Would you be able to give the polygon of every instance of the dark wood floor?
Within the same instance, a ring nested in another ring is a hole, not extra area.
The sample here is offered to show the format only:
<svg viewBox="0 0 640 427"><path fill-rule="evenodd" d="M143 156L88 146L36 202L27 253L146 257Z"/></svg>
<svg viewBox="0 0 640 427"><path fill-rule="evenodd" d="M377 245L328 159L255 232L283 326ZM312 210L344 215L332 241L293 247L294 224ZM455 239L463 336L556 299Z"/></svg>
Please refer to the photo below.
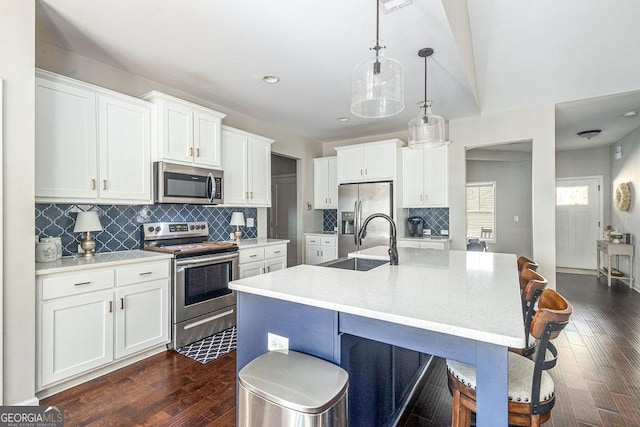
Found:
<svg viewBox="0 0 640 427"><path fill-rule="evenodd" d="M608 288L604 280L597 281L595 277L569 274L557 274L557 290L574 304L574 312L569 325L556 341L559 352L558 365L551 372L556 384L557 402L548 425L555 427L588 426L640 426L640 295L619 282ZM43 400L42 405L64 405L66 425L120 425L233 426L235 422L235 352L205 365L173 352L169 351ZM443 360L439 359L405 426L446 426L450 424L451 398L446 385L446 372Z"/></svg>

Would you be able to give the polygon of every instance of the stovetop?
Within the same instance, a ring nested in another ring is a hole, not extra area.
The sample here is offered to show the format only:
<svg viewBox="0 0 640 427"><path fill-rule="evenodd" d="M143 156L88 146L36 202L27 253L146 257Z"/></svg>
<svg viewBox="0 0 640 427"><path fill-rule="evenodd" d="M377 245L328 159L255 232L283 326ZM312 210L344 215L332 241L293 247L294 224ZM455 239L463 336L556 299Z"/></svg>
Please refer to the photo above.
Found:
<svg viewBox="0 0 640 427"><path fill-rule="evenodd" d="M229 252L238 250L236 243L232 242L217 242L208 240L208 222L200 221L198 222L172 222L150 223L141 226L143 237L143 249L146 250L173 254L177 256L183 256L201 254L211 254L221 252Z"/></svg>

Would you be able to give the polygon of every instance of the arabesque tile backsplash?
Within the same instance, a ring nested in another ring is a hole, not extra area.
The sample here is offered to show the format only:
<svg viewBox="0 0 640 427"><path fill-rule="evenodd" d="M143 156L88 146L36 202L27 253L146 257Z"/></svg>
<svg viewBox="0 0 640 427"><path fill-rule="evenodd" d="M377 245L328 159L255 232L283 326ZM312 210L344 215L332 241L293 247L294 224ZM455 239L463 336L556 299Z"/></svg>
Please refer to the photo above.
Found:
<svg viewBox="0 0 640 427"><path fill-rule="evenodd" d="M425 222L425 228L431 229L432 235L437 236L441 235L441 230L449 230L449 208L409 208L407 211L407 217L417 216L422 217ZM334 231L334 229L337 225L337 210L333 209L323 210L323 231Z"/></svg>
<svg viewBox="0 0 640 427"><path fill-rule="evenodd" d="M138 249L142 246L141 225L145 223L167 221L179 222L184 221L207 221L209 225L209 239L219 241L229 239L229 233L236 229L229 225L232 212L239 211L244 213L245 218L255 218L255 227L241 227L243 234L243 238L257 238L257 208L243 208L211 207L177 204L164 204L162 205L96 205L91 208L98 211L103 230L94 234L97 242L96 252L108 252ZM81 234L73 232L76 215L80 210L77 205L65 204L35 204L35 234L40 237L61 237L63 246L63 257L77 253L77 247L81 240Z"/></svg>

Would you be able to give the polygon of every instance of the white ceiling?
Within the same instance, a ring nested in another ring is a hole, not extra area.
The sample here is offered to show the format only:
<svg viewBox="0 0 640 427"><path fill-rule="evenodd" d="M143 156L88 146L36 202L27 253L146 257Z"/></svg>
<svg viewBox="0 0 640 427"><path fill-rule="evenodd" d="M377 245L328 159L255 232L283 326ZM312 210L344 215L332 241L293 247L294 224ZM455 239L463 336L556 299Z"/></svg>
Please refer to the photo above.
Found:
<svg viewBox="0 0 640 427"><path fill-rule="evenodd" d="M599 0L467 0L414 0L409 6L380 16L380 35L387 47L385 54L402 62L405 70L405 110L397 116L377 120L356 118L349 113L351 68L368 57L375 38L375 2L362 0L326 0L322 2L293 0L234 0L225 2L208 0L39 0L37 8L37 42L45 42L188 93L234 111L269 122L316 140L324 142L403 131L418 109L417 104L423 99L424 63L416 52L423 47L433 47L436 53L429 60L429 98L434 101L433 112L451 119L557 103L557 149L573 149L587 141L571 138L577 131L595 127L604 129L601 135L588 143L610 144L622 135L640 124L640 116L620 122L613 111L640 107L640 30L636 22L640 12L638 0L606 2ZM270 86L260 81L264 74L276 74L282 81ZM588 100L596 97L632 92L632 94ZM346 123L336 121L340 115L352 118ZM611 121L606 121L603 112L612 111Z"/></svg>

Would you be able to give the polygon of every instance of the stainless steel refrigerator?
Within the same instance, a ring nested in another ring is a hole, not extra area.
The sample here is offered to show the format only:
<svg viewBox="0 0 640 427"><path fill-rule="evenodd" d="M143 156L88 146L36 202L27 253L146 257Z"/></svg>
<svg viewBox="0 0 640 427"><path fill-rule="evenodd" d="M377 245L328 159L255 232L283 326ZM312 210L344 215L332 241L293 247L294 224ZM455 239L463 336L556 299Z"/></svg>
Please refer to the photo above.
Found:
<svg viewBox="0 0 640 427"><path fill-rule="evenodd" d="M362 240L361 245L358 244L357 235L364 220L373 213L383 213L393 217L393 187L392 182L375 182L377 183L343 184L339 185L338 204L338 257L344 257L351 252L376 246L388 246L391 232L391 227L388 222L380 218L375 218L368 224L366 238Z"/></svg>

